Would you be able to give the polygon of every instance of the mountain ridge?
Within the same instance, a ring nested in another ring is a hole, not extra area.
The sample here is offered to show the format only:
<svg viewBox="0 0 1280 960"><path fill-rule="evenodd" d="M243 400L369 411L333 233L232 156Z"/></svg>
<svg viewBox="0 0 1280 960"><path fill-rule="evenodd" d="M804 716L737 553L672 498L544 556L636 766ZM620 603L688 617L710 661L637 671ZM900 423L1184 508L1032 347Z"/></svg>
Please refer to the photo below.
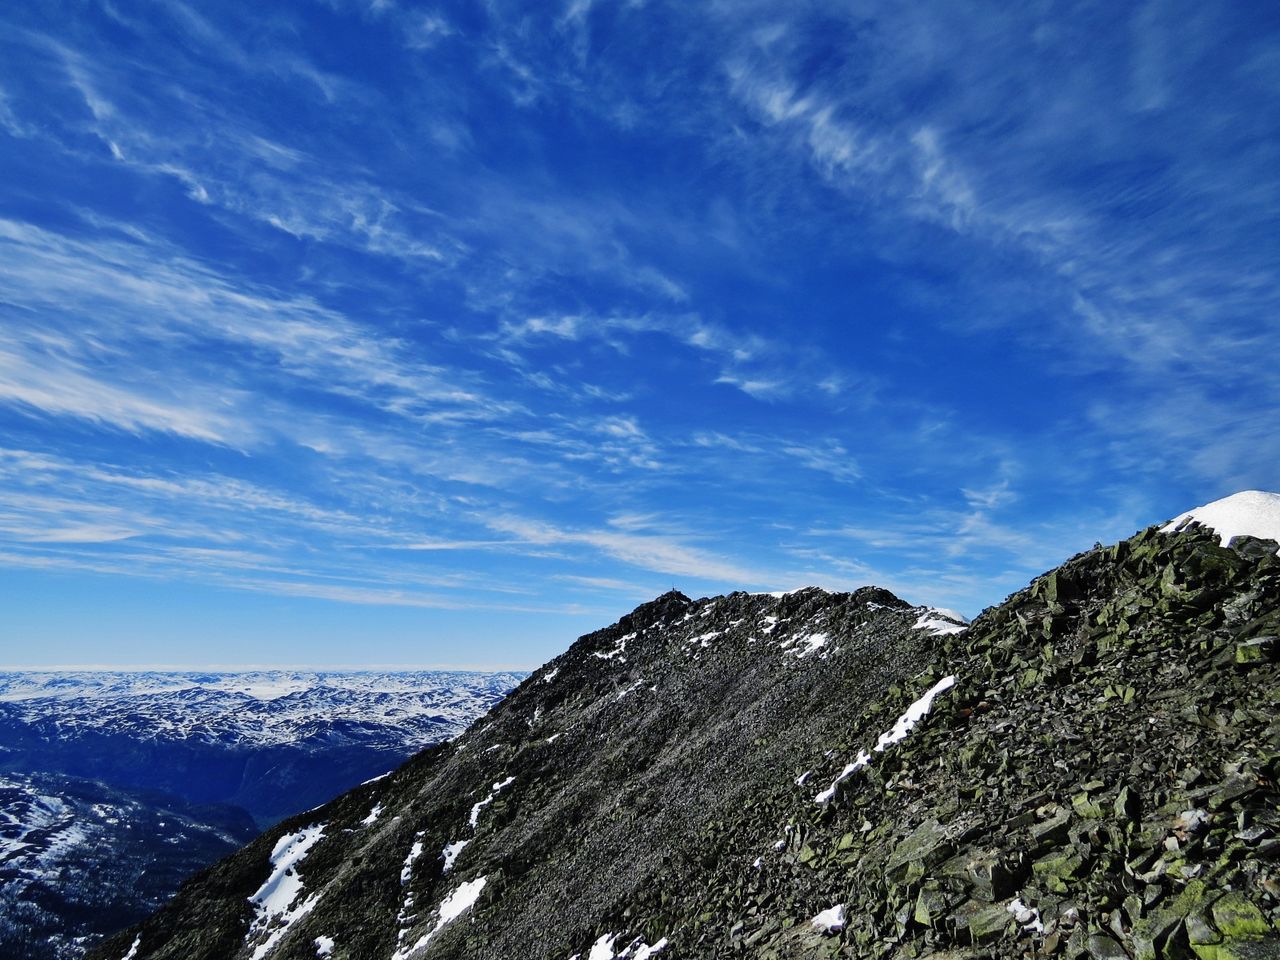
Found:
<svg viewBox="0 0 1280 960"><path fill-rule="evenodd" d="M914 956L1198 957L1207 960L1275 954L1280 883L1269 858L1280 851L1275 780L1280 770L1280 726L1274 718L1280 567L1276 544L1242 535L1224 547L1210 529L1190 521L1165 533L1153 526L1125 541L1078 555L964 626L874 587L842 595L808 589L779 596L737 593L694 601L670 592L582 639L533 675L457 741L420 753L397 771L283 825L191 882L171 905L94 956L213 958L588 958ZM274 871L273 854L319 826L321 836L294 867L300 889L281 910L265 913L253 896Z"/></svg>

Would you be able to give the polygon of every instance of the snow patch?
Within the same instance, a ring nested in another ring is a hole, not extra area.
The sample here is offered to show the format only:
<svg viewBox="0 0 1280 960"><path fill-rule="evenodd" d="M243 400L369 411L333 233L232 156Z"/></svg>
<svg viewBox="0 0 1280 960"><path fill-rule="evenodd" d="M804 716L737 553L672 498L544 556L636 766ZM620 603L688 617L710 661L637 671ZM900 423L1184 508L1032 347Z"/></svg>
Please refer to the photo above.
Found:
<svg viewBox="0 0 1280 960"><path fill-rule="evenodd" d="M643 943L634 944L621 956L627 960L647 960L665 949L669 944L668 939L663 937L651 946ZM636 952L631 953L632 949Z"/></svg>
<svg viewBox="0 0 1280 960"><path fill-rule="evenodd" d="M824 633L815 633L795 638L788 644L799 657L805 657L826 646L829 639L828 635Z"/></svg>
<svg viewBox="0 0 1280 960"><path fill-rule="evenodd" d="M1007 905L1006 910L1012 914L1023 931L1043 935L1045 928L1038 910L1027 906L1019 898L1015 898Z"/></svg>
<svg viewBox="0 0 1280 960"><path fill-rule="evenodd" d="M844 904L837 904L813 916L810 922L813 928L824 934L834 934L844 929L846 922Z"/></svg>
<svg viewBox="0 0 1280 960"><path fill-rule="evenodd" d="M929 607L924 609L915 623L913 628L925 630L934 635L950 635L965 632L970 621L958 612L950 609Z"/></svg>
<svg viewBox="0 0 1280 960"><path fill-rule="evenodd" d="M320 824L280 837L269 856L273 871L260 888L249 899L258 907L259 921L268 920L285 912L303 889L302 879L297 874L296 867L323 836L325 824Z"/></svg>
<svg viewBox="0 0 1280 960"><path fill-rule="evenodd" d="M841 772L826 789L815 796L814 803L823 804L834 798L838 785L859 769L869 764L871 758L869 754L861 750L856 759L844 767Z"/></svg>
<svg viewBox="0 0 1280 960"><path fill-rule="evenodd" d="M1260 491L1244 491L1193 509L1180 515L1161 528L1162 532L1174 532L1193 520L1217 532L1222 546L1228 546L1235 537L1250 536L1262 539L1280 541L1280 494Z"/></svg>
<svg viewBox="0 0 1280 960"><path fill-rule="evenodd" d="M421 839L423 833L421 832L415 835L415 840L403 864L400 879L402 885L406 885L411 880L413 864L421 855L424 848Z"/></svg>
<svg viewBox="0 0 1280 960"><path fill-rule="evenodd" d="M377 803L366 817L361 821L361 825L365 826L369 826L376 822L380 816L384 808L381 803Z"/></svg>
<svg viewBox="0 0 1280 960"><path fill-rule="evenodd" d="M274 927L267 938L252 953L253 960L262 960L276 945L294 923L309 913L319 900L319 894L314 894L297 904L303 892L303 883L297 872L297 867L323 835L325 824L320 824L280 837L270 855L272 871L267 880L249 899L256 907L256 915L246 936L246 945L269 928Z"/></svg>
<svg viewBox="0 0 1280 960"><path fill-rule="evenodd" d="M323 935L315 938L314 942L317 958L326 958L332 955L335 945L335 939Z"/></svg>
<svg viewBox="0 0 1280 960"><path fill-rule="evenodd" d="M500 792L514 782L515 778L512 776L492 785L490 794L484 799L473 805L469 818L469 824L473 829L477 826L480 813L483 807L493 802L493 801Z"/></svg>
<svg viewBox="0 0 1280 960"><path fill-rule="evenodd" d="M141 939L138 935L131 945L127 953L123 956L122 960L134 960L140 948Z"/></svg>
<svg viewBox="0 0 1280 960"><path fill-rule="evenodd" d="M592 946L587 956L587 960L648 960L666 948L669 944L665 937L651 945L646 944L642 938L637 938L616 954L613 947L621 935L617 934L603 934ZM571 960L578 960L579 955L575 955Z"/></svg>
<svg viewBox="0 0 1280 960"><path fill-rule="evenodd" d="M622 655L625 651L627 642L635 638L637 634L633 632L624 636L619 639L616 647L609 651L605 652L592 651L592 656L605 660L611 660L618 659L625 663L625 659Z"/></svg>
<svg viewBox="0 0 1280 960"><path fill-rule="evenodd" d="M764 593L756 593L751 595L758 596L769 596L778 599L810 590L817 590L823 593L828 593L828 591L815 585L809 585L783 591L772 591Z"/></svg>
<svg viewBox="0 0 1280 960"><path fill-rule="evenodd" d="M443 873L450 873L457 858L470 841L468 840L461 840L449 843L442 850L441 856L444 861L443 869Z"/></svg>
<svg viewBox="0 0 1280 960"><path fill-rule="evenodd" d="M937 695L953 687L955 682L955 676L948 676L939 681L911 705L904 714L899 717L893 729L881 735L875 748L875 752L883 752L886 748L903 740L918 722L928 714Z"/></svg>
<svg viewBox="0 0 1280 960"><path fill-rule="evenodd" d="M588 954L587 960L614 960L615 954L612 948L614 943L617 939L617 935L603 934L593 945Z"/></svg>
<svg viewBox="0 0 1280 960"><path fill-rule="evenodd" d="M644 685L645 682L643 678L642 678L618 693L616 699L620 701Z"/></svg>
<svg viewBox="0 0 1280 960"><path fill-rule="evenodd" d="M541 682L546 683L552 682L560 672L558 667L550 670L541 678Z"/></svg>

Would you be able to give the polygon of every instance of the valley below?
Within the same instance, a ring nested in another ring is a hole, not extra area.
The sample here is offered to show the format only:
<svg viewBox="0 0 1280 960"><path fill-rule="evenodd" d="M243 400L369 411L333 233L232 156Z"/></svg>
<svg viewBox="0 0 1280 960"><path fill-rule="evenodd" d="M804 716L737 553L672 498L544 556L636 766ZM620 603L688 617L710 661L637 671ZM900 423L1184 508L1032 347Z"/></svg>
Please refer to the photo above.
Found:
<svg viewBox="0 0 1280 960"><path fill-rule="evenodd" d="M242 672L0 672L0 956L39 960L74 958L100 937L138 921L168 900L185 879L253 839L260 830L387 772L423 748L455 737L520 681L521 674L453 672L320 673L289 671Z"/></svg>

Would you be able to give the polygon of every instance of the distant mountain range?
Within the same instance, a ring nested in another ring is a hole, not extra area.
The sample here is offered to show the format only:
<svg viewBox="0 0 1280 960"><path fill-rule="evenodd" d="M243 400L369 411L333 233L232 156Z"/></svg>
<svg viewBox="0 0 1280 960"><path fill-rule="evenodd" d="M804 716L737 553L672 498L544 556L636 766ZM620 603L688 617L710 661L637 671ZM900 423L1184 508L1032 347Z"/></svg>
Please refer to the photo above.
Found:
<svg viewBox="0 0 1280 960"><path fill-rule="evenodd" d="M324 672L264 671L252 673L154 672L0 673L0 770L49 772L102 781L116 787L163 790L197 804L224 803L242 807L264 826L388 770L423 747L457 736L520 681L524 674L459 672Z"/></svg>
<svg viewBox="0 0 1280 960"><path fill-rule="evenodd" d="M168 907L92 951L93 960L765 960L1060 957L1070 960L1246 960L1280 956L1280 496L1259 493L1257 503L1237 499L1074 558L968 623L872 587L849 593L736 594L695 600L673 591L588 636L526 680L458 739L424 750L392 773L280 824L184 886Z"/></svg>
<svg viewBox="0 0 1280 960"><path fill-rule="evenodd" d="M324 802L348 788L386 773L422 748L455 737L520 681L523 674L456 672L88 672L0 673L0 957L4 960L68 960L97 938L138 920L170 898L182 880L252 839L260 828Z"/></svg>

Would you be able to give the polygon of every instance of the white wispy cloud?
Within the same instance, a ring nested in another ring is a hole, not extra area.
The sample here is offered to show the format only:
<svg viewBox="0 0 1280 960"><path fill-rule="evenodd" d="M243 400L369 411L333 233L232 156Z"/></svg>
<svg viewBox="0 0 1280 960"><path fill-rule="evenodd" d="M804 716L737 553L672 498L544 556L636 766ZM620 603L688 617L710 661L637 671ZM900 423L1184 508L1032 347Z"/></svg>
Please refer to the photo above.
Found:
<svg viewBox="0 0 1280 960"><path fill-rule="evenodd" d="M688 442L692 447L706 450L723 451L742 458L749 463L756 461L755 470L765 476L790 477L795 466L815 471L843 483L853 483L863 478L863 471L856 456L840 441L831 437L815 437L806 442L799 442L792 436L751 433L734 435L713 431L697 431Z"/></svg>
<svg viewBox="0 0 1280 960"><path fill-rule="evenodd" d="M717 556L713 553L667 536L632 533L626 530L606 529L573 529L513 516L495 516L485 520L491 529L519 538L522 542L533 545L585 546L637 567L667 574L675 574L728 583L759 584L772 582L772 576Z"/></svg>
<svg viewBox="0 0 1280 960"><path fill-rule="evenodd" d="M146 431L160 431L195 440L214 443L231 443L245 434L235 418L216 409L217 400L211 397L202 406L191 406L189 396L178 396L161 388L112 384L95 376L73 359L13 342L4 343L5 337L0 333L0 401L46 415L76 417L135 433ZM226 389L218 399L235 400L237 392Z"/></svg>
<svg viewBox="0 0 1280 960"><path fill-rule="evenodd" d="M447 20L437 13L415 11L403 17L402 26L406 45L415 50L429 50L455 32Z"/></svg>
<svg viewBox="0 0 1280 960"><path fill-rule="evenodd" d="M411 200L370 181L363 170L344 170L332 157L319 160L300 145L279 143L257 132L251 122L235 114L220 95L218 72L190 74L191 83L181 87L159 71L141 91L127 76L94 59L91 55L47 35L27 35L31 47L48 52L46 67L52 81L60 72L92 114L88 129L105 145L116 162L139 172L179 180L191 199L270 226L299 239L339 245L418 265L450 262L459 252L458 242L442 230L439 216ZM267 59L250 55L188 6L171 5L190 35L208 41L235 69L251 74L264 70L308 81L329 103L342 98L369 99L344 79L322 71L296 54L278 53ZM50 124L43 136L64 142L68 153L82 153L75 143L76 121L68 117L64 131ZM208 149L211 136L221 145L217 152ZM173 123L177 117L192 117L189 123ZM151 28L133 24L144 35Z"/></svg>
<svg viewBox="0 0 1280 960"><path fill-rule="evenodd" d="M4 89L0 86L0 125L8 135L17 138L28 138L34 136L36 131L33 127L19 117L12 104L9 96Z"/></svg>
<svg viewBox="0 0 1280 960"><path fill-rule="evenodd" d="M1019 248L1039 259L1044 268L1077 286L1081 308L1098 297L1106 301L1107 320L1093 329L1132 358L1148 355L1153 336L1186 338L1191 332L1183 318L1165 317L1159 334L1143 332L1155 314L1142 307L1145 298L1154 309L1173 302L1185 309L1194 289L1222 289L1215 280L1218 258L1188 259L1190 250L1140 239L1131 222L1104 216L1092 196L1046 185L1034 165L1090 119L1095 100L1088 91L1106 79L1095 73L1080 88L1062 83L1044 104L1047 76L1029 87L1021 86L1024 61L1010 56L1004 71L990 70L988 58L974 58L966 34L983 32L996 51L1010 47L1025 23L1017 11L998 17L953 17L931 4L918 12L878 3L873 14L881 42L872 48L895 51L882 70L840 88L838 74L801 92L793 74L802 55L788 27L770 34L768 43L746 46L726 67L733 91L767 123L792 132L794 145L808 153L821 174L843 189L890 205L897 214L939 222L958 234L992 245ZM893 92L942 71L975 77L970 95L941 99L923 114L897 116ZM996 107L1009 118L998 153L992 157L981 134L960 138L977 123L990 119ZM1175 256L1188 268L1156 279L1150 268ZM882 94L889 105L871 122L855 120ZM1142 63L1153 31L1142 30L1138 62ZM1097 61L1081 61L1078 74L1097 69ZM1129 246L1129 257L1117 256L1116 243ZM1136 19L1144 19L1154 5L1147 5ZM1204 157L1188 153L1198 164Z"/></svg>
<svg viewBox="0 0 1280 960"><path fill-rule="evenodd" d="M242 390L192 383L185 392L212 392L203 410L184 409L177 401L166 405L106 379L114 368L101 359L143 348L173 356L211 344L249 351L264 375L281 373L331 394L346 397L410 420L499 418L512 412L511 404L487 395L457 372L420 361L401 343L303 297L286 297L234 284L216 272L160 246L132 241L73 239L15 221L0 221L0 291L11 303L23 305L44 328L50 317L66 317L64 333L44 329L39 336L50 344L38 359L17 341L0 358L9 375L0 394L56 414L81 415L113 422L127 429L158 428L196 438L221 442L238 433L227 410L245 407ZM11 329L10 338L31 339L19 329Z"/></svg>
<svg viewBox="0 0 1280 960"><path fill-rule="evenodd" d="M638 348L639 337L653 334L664 336L713 361L710 382L734 387L758 400L774 400L804 393L815 393L826 396L841 392L841 378L829 360L800 346L747 331L740 331L706 320L695 313L595 314L578 313L532 316L503 320L494 336L515 363L525 364L524 349L549 340L600 341L624 356Z"/></svg>
<svg viewBox="0 0 1280 960"><path fill-rule="evenodd" d="M1267 264L1272 258L1265 224L1280 208L1271 159L1253 148L1257 133L1250 124L1222 124L1255 79L1245 71L1206 82L1204 52L1231 36L1241 59L1263 42L1245 34L1227 18L1173 11L1154 1L1131 10L1081 17L1068 24L1024 10L990 11L969 5L872 3L857 15L875 28L858 31L827 72L814 76L803 69L811 53L837 49L813 30L815 21L836 34L847 15L827 5L765 17L770 27L752 33L725 19L727 86L769 135L754 144L759 162L773 163L771 148L804 157L814 172L865 211L890 255L954 269L962 258L974 305L959 308L953 323L984 335L999 328L1077 371L1107 370L1133 386L1131 420L1095 423L1104 434L1115 428L1134 446L1133 419L1153 429L1145 454L1173 471L1185 468L1162 449L1187 434L1159 412L1164 395L1206 396L1225 378L1233 379L1259 408L1280 403L1280 385L1264 358L1276 344L1273 317L1280 304ZM1235 453L1219 458L1225 478L1265 474L1258 461L1242 471ZM919 253L935 228L949 238L936 257ZM1026 48L1050 41L1058 54L1047 62ZM904 91L935 89L933 97L904 103ZM1118 42L1098 43L1115 30ZM1258 78L1280 73L1263 67Z"/></svg>

